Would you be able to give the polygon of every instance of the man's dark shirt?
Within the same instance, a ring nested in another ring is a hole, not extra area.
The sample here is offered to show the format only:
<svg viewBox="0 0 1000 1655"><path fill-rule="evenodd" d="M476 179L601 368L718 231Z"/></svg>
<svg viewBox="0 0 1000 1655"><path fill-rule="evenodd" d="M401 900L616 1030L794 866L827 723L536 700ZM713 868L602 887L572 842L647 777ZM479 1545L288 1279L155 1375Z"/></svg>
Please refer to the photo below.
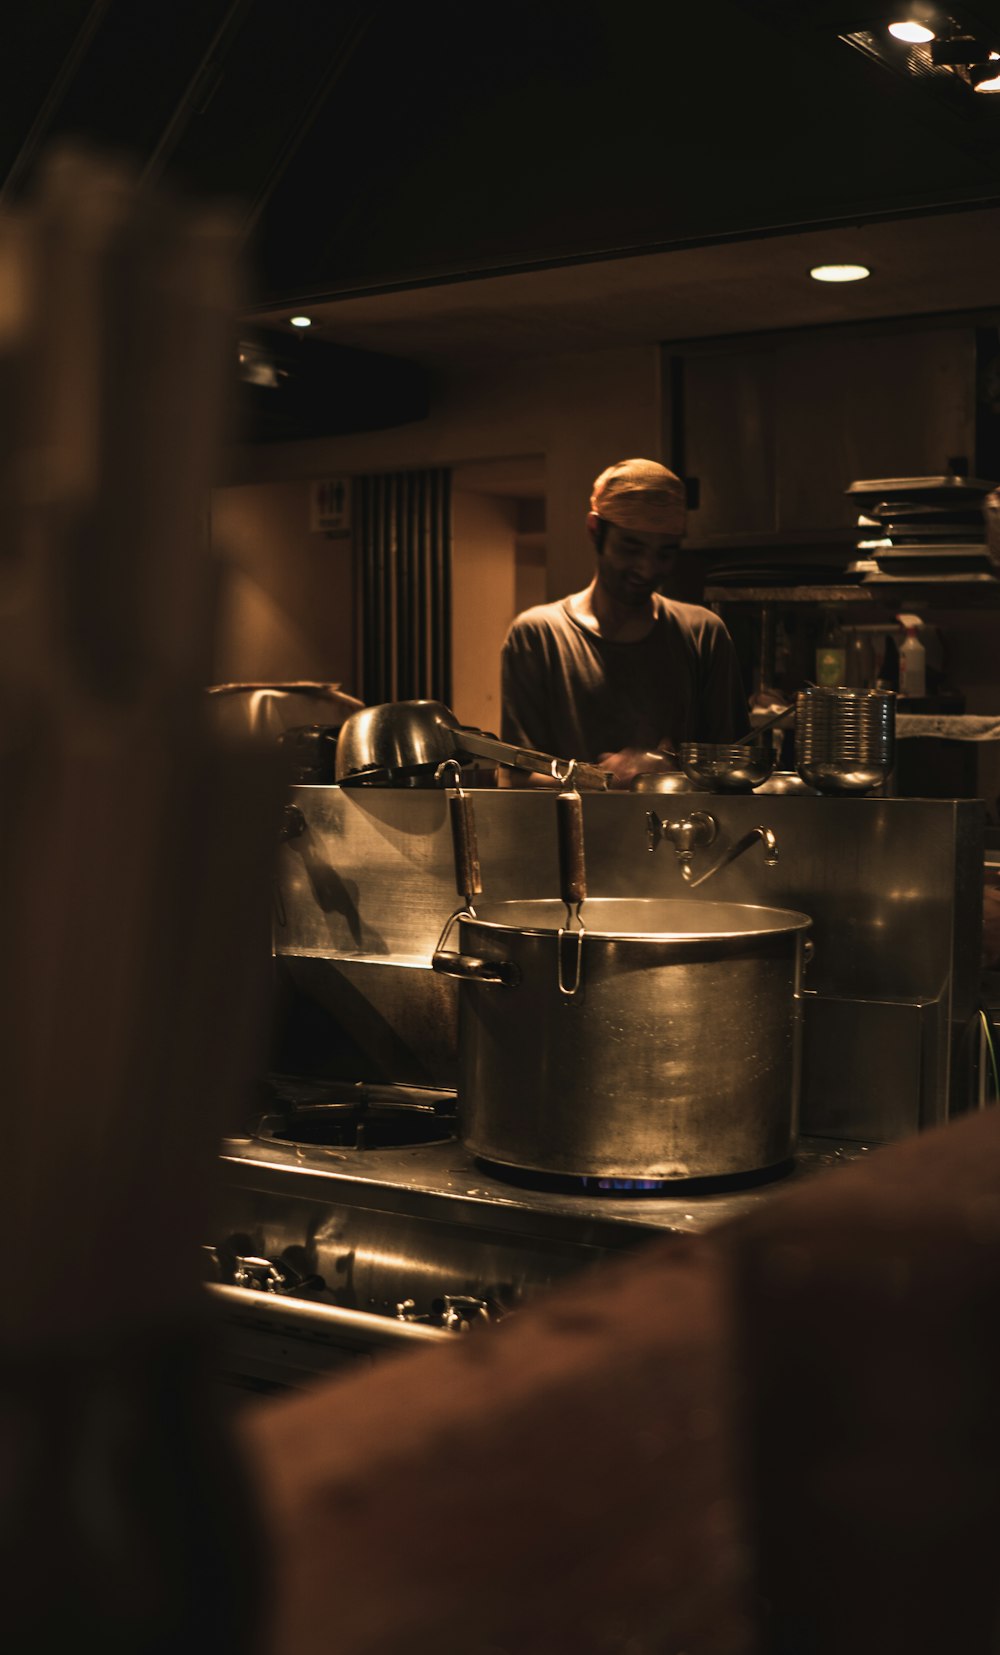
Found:
<svg viewBox="0 0 1000 1655"><path fill-rule="evenodd" d="M529 609L514 619L502 650L502 737L507 741L564 757L593 762L602 754L633 748L649 750L686 741L729 741L748 730L747 704L732 641L722 621L708 609L654 595L654 626L645 638L632 642L609 641L584 626L572 615L568 598Z"/></svg>

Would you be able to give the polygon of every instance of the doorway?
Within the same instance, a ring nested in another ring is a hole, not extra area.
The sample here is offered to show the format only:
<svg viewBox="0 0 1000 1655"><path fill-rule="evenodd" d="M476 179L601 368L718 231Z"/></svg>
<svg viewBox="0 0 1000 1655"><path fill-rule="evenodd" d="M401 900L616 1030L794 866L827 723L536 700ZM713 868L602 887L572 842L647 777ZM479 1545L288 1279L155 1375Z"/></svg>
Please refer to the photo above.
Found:
<svg viewBox="0 0 1000 1655"><path fill-rule="evenodd" d="M500 734L500 650L514 615L546 598L547 561L544 457L537 455L486 459L454 466L452 476L452 707L461 723Z"/></svg>

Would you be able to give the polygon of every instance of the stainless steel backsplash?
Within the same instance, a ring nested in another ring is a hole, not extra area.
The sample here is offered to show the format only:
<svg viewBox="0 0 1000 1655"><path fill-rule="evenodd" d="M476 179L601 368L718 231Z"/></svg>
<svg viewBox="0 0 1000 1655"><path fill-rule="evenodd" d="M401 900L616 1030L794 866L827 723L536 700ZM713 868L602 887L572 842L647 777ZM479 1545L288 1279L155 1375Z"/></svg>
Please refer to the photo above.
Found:
<svg viewBox="0 0 1000 1655"><path fill-rule="evenodd" d="M800 910L812 916L815 953L806 976L802 1131L881 1141L932 1123L972 1104L976 1081L984 809L979 801L690 794L588 794L583 797L589 895L736 901ZM431 973L429 959L447 916L457 907L446 794L433 790L299 787L291 795L306 828L281 848L274 940L288 1016L280 1059L286 1065L335 1077L451 1087L455 1084L455 986ZM551 791L480 790L473 793L485 902L558 896L555 800ZM755 825L772 829L779 859L768 867L757 845L691 892L669 840L648 850L647 811L675 821L694 810L710 812L718 825L715 842L694 852L695 877Z"/></svg>

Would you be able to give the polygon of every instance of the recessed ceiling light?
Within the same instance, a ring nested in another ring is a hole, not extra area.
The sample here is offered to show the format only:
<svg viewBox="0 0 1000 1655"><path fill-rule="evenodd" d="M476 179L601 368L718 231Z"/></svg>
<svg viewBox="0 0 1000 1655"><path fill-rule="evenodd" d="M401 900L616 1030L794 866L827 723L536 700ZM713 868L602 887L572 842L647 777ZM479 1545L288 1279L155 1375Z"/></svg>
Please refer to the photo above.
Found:
<svg viewBox="0 0 1000 1655"><path fill-rule="evenodd" d="M819 265L811 268L809 273L812 278L820 282L837 283L858 281L871 276L871 268L858 264L843 263Z"/></svg>
<svg viewBox="0 0 1000 1655"><path fill-rule="evenodd" d="M290 318L291 325L298 328L309 328L312 324L312 319L304 315L297 315Z"/></svg>
<svg viewBox="0 0 1000 1655"><path fill-rule="evenodd" d="M910 20L888 24L889 33L895 38L907 44L923 44L935 39L934 30L920 23Z"/></svg>

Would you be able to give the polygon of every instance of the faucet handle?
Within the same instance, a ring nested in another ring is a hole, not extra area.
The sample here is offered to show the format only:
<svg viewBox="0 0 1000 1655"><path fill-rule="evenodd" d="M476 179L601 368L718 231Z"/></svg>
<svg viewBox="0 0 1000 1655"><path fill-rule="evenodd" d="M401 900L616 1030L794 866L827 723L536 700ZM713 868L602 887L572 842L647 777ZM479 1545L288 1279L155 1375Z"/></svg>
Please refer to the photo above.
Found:
<svg viewBox="0 0 1000 1655"><path fill-rule="evenodd" d="M647 849L651 852L655 850L661 838L666 837L673 845L677 858L685 865L689 864L695 847L712 843L716 837L717 825L715 818L709 813L696 810L677 821L666 821L652 811L646 812L647 834Z"/></svg>

